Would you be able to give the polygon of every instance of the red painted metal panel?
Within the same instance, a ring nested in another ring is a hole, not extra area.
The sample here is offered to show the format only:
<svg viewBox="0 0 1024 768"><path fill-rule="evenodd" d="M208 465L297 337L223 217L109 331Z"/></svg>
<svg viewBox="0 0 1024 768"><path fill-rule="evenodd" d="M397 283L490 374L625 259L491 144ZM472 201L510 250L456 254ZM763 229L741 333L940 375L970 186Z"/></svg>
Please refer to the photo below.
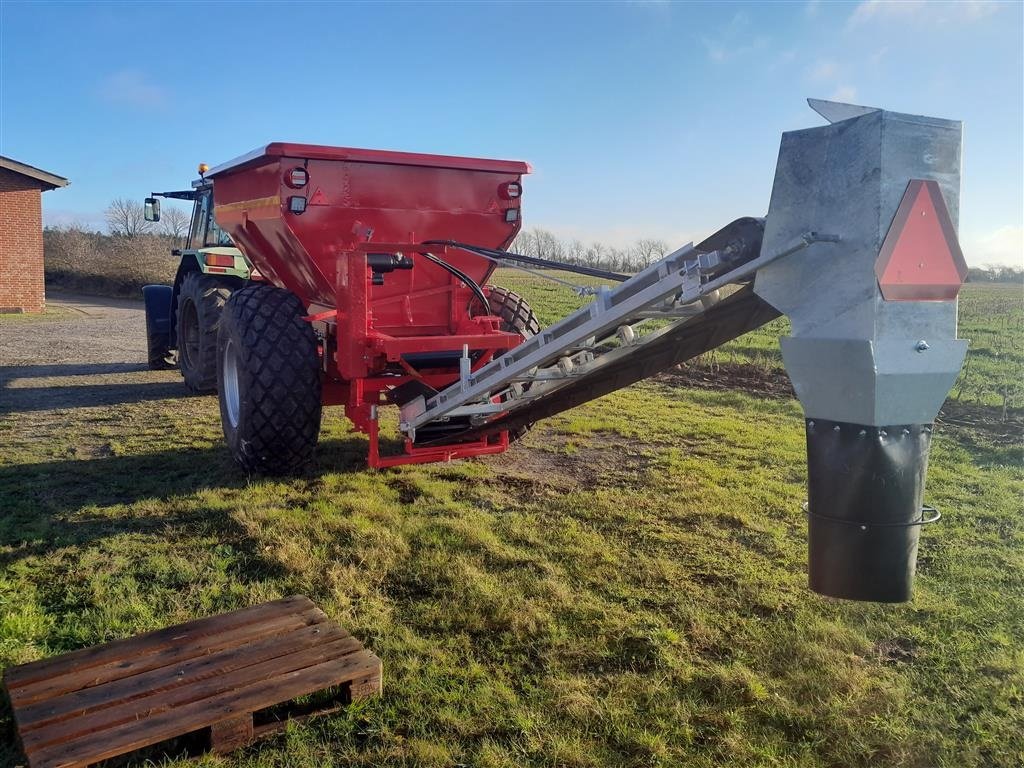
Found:
<svg viewBox="0 0 1024 768"><path fill-rule="evenodd" d="M330 148L317 147L312 156L264 154L213 171L216 219L264 276L294 292L308 304L315 302L334 307L334 288L339 260L362 242L414 242L433 239L452 239L493 248L506 246L519 230L520 222L505 222L505 209L519 207L519 200L503 200L499 189L508 182L518 182L530 166L521 163L337 148L337 156L328 158ZM451 283L447 271L425 261L413 270L389 274L383 286L375 286L371 294L375 300L408 295ZM442 296L415 303L413 325L447 326L448 302ZM479 282L485 281L492 270L491 263L480 257L453 251L448 260ZM305 166L310 180L304 189L295 189L285 183L286 173L296 166ZM288 197L307 197L306 211L300 214L289 212ZM397 318L378 318L378 326L407 327L408 321ZM271 148L300 149L307 145L271 144ZM467 167L453 167L449 160L462 160Z"/></svg>
<svg viewBox="0 0 1024 768"><path fill-rule="evenodd" d="M875 271L883 297L887 300L901 301L954 300L967 276L967 266L938 183L931 180L911 180L884 241L876 262Z"/></svg>
<svg viewBox="0 0 1024 768"><path fill-rule="evenodd" d="M472 290L446 270L421 255L424 251L440 257L482 285L494 270L493 262L453 247L420 245L425 240L455 240L497 249L508 245L520 229L520 196L509 194L510 185L519 183L530 166L519 162L276 143L212 170L216 220L266 279L293 292L303 301L322 340L324 404L342 404L356 428L370 436L370 465L388 466L500 452L508 446L507 434L436 449L416 447L406 440L404 455L384 458L378 454L376 409L388 403L386 391L415 379L439 389L458 379L458 360L465 344L477 366L521 342L519 334L501 332L499 319L484 315ZM375 276L368 263L368 254L403 254L414 266ZM416 353L438 353L440 366L417 370L404 357ZM515 221L505 219L508 209L516 209Z"/></svg>

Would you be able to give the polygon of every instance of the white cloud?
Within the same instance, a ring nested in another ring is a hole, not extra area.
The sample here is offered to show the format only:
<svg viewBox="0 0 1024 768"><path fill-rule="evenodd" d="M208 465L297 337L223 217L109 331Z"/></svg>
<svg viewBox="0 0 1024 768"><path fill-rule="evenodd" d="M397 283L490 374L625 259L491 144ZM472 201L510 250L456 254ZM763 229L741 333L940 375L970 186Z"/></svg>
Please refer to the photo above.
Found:
<svg viewBox="0 0 1024 768"><path fill-rule="evenodd" d="M858 26L873 20L911 17L921 12L926 5L925 0L907 0L900 2L881 0L863 0L854 10L848 20L848 26Z"/></svg>
<svg viewBox="0 0 1024 768"><path fill-rule="evenodd" d="M847 103L853 103L857 96L857 90L854 86L848 85L839 86L830 96L828 100Z"/></svg>
<svg viewBox="0 0 1024 768"><path fill-rule="evenodd" d="M819 59L808 71L808 76L810 80L817 82L825 81L834 78L837 72L838 68L834 61L826 59Z"/></svg>
<svg viewBox="0 0 1024 768"><path fill-rule="evenodd" d="M717 29L712 31L711 35L702 37L701 41L705 48L710 59L715 62L722 62L743 56L750 53L763 51L767 48L770 41L768 37L761 35L751 37L751 17L744 11L740 10L734 13L728 22L722 25Z"/></svg>
<svg viewBox="0 0 1024 768"><path fill-rule="evenodd" d="M848 28L858 27L872 22L881 23L888 21L926 20L941 23L953 21L974 21L988 16L999 10L1000 3L995 0L964 0L960 2L937 2L933 0L865 0L858 4L846 22Z"/></svg>
<svg viewBox="0 0 1024 768"><path fill-rule="evenodd" d="M1024 267L1024 228L1008 225L999 228L986 235L963 242L963 248L966 260L972 266L1000 265L1005 266Z"/></svg>
<svg viewBox="0 0 1024 768"><path fill-rule="evenodd" d="M107 76L97 87L96 93L102 100L112 103L151 109L165 107L169 102L168 94L165 89L149 80L146 74L138 70L123 70Z"/></svg>

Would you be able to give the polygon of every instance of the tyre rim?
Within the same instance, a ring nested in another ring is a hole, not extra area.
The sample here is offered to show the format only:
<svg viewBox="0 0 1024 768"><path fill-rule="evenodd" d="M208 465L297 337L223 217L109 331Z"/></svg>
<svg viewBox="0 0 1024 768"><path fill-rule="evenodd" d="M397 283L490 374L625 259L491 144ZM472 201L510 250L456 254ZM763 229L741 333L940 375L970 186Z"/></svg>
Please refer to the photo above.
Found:
<svg viewBox="0 0 1024 768"><path fill-rule="evenodd" d="M189 301L184 303L182 315L183 339L180 345L186 367L191 368L199 357L199 326L197 309L193 302Z"/></svg>
<svg viewBox="0 0 1024 768"><path fill-rule="evenodd" d="M237 361L237 352L233 343L229 338L224 350L223 369L222 394L229 423L233 428L237 428L240 408L240 402Z"/></svg>

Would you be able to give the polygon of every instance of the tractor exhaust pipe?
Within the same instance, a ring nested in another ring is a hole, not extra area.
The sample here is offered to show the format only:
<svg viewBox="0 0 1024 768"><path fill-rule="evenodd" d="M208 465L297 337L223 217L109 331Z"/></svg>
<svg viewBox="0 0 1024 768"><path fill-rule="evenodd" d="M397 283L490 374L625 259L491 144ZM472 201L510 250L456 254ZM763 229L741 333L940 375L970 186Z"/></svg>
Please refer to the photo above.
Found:
<svg viewBox="0 0 1024 768"><path fill-rule="evenodd" d="M956 338L957 293L968 273L956 236L960 187L962 125L956 122L812 100L811 105L833 124L783 134L763 248L768 253L804 230L839 232L840 243L814 246L760 270L754 292L791 318L792 335L781 340L784 363L805 412L808 467L809 581L812 590L836 598L898 603L910 599L921 527L939 518L923 501L933 421L963 363L968 342Z"/></svg>

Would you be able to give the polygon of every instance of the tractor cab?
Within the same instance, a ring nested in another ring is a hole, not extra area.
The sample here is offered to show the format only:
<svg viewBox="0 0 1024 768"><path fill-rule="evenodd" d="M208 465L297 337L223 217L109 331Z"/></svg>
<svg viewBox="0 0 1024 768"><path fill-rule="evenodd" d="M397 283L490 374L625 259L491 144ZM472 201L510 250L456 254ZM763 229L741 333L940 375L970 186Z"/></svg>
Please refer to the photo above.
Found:
<svg viewBox="0 0 1024 768"><path fill-rule="evenodd" d="M214 391L216 370L214 354L217 327L221 309L232 292L244 286L253 276L251 266L229 236L218 224L214 215L213 181L203 177L207 166L199 165L200 178L192 183L192 189L152 193L144 202L145 219L154 223L160 220L160 199L189 200L194 204L189 229L183 248L175 247L170 254L179 260L173 286L147 285L143 291L146 307L149 363L152 368L179 367L189 389L197 393Z"/></svg>

